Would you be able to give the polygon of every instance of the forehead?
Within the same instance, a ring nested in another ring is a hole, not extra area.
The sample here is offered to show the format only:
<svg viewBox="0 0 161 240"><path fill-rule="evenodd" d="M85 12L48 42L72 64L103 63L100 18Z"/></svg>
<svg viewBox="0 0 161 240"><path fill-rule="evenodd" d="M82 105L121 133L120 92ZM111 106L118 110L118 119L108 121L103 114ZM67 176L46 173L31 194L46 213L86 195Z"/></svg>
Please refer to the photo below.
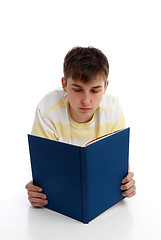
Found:
<svg viewBox="0 0 161 240"><path fill-rule="evenodd" d="M95 79L89 82L85 83L79 80L74 80L70 77L69 79L68 77L67 83L72 86L75 86L83 88L92 88L96 87L100 86L98 87L103 87L105 83L104 79L100 77L98 77Z"/></svg>

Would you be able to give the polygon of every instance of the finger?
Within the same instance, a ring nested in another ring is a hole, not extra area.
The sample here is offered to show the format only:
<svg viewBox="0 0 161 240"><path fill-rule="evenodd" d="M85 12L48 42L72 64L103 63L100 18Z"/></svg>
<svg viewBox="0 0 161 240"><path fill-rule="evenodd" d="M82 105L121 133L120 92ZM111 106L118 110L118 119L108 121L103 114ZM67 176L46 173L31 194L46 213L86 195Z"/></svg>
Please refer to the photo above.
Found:
<svg viewBox="0 0 161 240"><path fill-rule="evenodd" d="M131 181L125 184L121 185L120 189L123 190L127 190L133 186L135 185L135 181L133 178Z"/></svg>
<svg viewBox="0 0 161 240"><path fill-rule="evenodd" d="M128 194L127 198L130 198L134 196L135 194L136 196L136 190L134 191L129 195Z"/></svg>
<svg viewBox="0 0 161 240"><path fill-rule="evenodd" d="M124 184L128 182L134 177L134 173L133 172L129 172L126 177L122 180L123 185Z"/></svg>
<svg viewBox="0 0 161 240"><path fill-rule="evenodd" d="M28 184L27 183L25 187L27 190L28 186L28 185L33 184L33 180L31 180Z"/></svg>
<svg viewBox="0 0 161 240"><path fill-rule="evenodd" d="M131 188L127 190L122 192L122 195L126 197L128 197L132 192L136 191L136 186L135 186L131 187Z"/></svg>
<svg viewBox="0 0 161 240"><path fill-rule="evenodd" d="M29 191L42 192L42 188L37 186L33 185L32 181L30 182L26 185L26 189Z"/></svg>
<svg viewBox="0 0 161 240"><path fill-rule="evenodd" d="M47 197L45 194L37 192L29 191L28 190L28 194L30 198L37 198L46 199Z"/></svg>
<svg viewBox="0 0 161 240"><path fill-rule="evenodd" d="M38 205L45 206L48 202L49 201L38 198L29 198L31 197L28 198L31 204L33 205L34 203L34 206Z"/></svg>

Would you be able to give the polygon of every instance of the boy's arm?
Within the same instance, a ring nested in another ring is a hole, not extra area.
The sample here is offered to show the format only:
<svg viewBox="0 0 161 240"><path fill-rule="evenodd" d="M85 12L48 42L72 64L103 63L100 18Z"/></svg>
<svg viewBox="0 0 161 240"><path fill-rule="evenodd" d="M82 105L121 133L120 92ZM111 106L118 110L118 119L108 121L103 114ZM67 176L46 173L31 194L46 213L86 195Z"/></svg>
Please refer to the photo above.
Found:
<svg viewBox="0 0 161 240"><path fill-rule="evenodd" d="M114 105L115 112L114 113L114 118L113 118L114 120L112 128L112 131L116 131L121 130L126 128L126 126L124 114L121 106L117 98L116 98L114 102L115 102Z"/></svg>
<svg viewBox="0 0 161 240"><path fill-rule="evenodd" d="M112 127L112 131L116 131L121 130L126 128L125 120L123 112L121 112L119 116L119 119L114 123Z"/></svg>
<svg viewBox="0 0 161 240"><path fill-rule="evenodd" d="M42 116L41 113L40 109L37 107L36 111L35 118L31 133L33 135L50 139L54 140L58 140L58 137L55 136L57 136L56 131L53 125ZM42 188L38 187L40 186L35 186L33 183L33 181L31 181L26 185L25 189L26 187L28 195L28 200L29 200L32 206L38 207L42 207L46 205L48 203L46 198L48 197L46 195L42 193Z"/></svg>
<svg viewBox="0 0 161 240"><path fill-rule="evenodd" d="M135 180L133 179L134 175L134 173L132 172L130 172L130 165L129 163L128 172L128 173L126 177L122 180L122 184L120 188L122 191L122 195L129 198L133 197L136 193L136 189ZM113 127L113 131L120 130L126 128L125 120L124 115L122 111L122 109L119 103L117 103L116 112L116 116L118 113L119 119L114 123Z"/></svg>
<svg viewBox="0 0 161 240"><path fill-rule="evenodd" d="M36 111L35 118L32 129L31 134L37 136L46 138L54 140L58 140L58 138L57 134L56 129L55 129L53 124L42 116L40 109L37 106Z"/></svg>

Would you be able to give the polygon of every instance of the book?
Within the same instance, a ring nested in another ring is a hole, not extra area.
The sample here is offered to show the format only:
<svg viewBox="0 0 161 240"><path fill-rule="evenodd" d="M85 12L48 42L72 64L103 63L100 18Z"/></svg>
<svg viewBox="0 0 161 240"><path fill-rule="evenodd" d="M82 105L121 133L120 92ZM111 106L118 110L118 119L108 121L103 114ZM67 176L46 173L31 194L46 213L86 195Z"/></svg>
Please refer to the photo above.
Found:
<svg viewBox="0 0 161 240"><path fill-rule="evenodd" d="M28 134L29 148L33 181L35 185L42 187L44 193L47 195L48 203L45 207L52 210L82 222L84 223L88 223L102 213L125 198L122 194L121 188L123 177L124 179L128 172L129 143L130 128L126 128L92 142L83 147L57 141L35 136Z"/></svg>
<svg viewBox="0 0 161 240"><path fill-rule="evenodd" d="M83 146L86 146L101 139L102 138L106 137L112 134L118 132L116 131L109 133L101 136L97 138L93 139L90 141L85 143Z"/></svg>

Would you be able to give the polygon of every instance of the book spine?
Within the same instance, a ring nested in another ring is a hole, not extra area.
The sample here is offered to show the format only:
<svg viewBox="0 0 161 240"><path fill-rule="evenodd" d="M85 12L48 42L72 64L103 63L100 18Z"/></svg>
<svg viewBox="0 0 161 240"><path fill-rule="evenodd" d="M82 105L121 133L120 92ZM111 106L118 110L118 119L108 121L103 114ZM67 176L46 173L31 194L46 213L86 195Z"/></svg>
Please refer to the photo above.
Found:
<svg viewBox="0 0 161 240"><path fill-rule="evenodd" d="M81 174L81 184L82 206L82 222L84 223L88 223L89 221L89 212L88 195L88 189L87 172L87 160L86 147L80 147L80 158Z"/></svg>

